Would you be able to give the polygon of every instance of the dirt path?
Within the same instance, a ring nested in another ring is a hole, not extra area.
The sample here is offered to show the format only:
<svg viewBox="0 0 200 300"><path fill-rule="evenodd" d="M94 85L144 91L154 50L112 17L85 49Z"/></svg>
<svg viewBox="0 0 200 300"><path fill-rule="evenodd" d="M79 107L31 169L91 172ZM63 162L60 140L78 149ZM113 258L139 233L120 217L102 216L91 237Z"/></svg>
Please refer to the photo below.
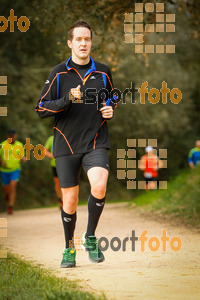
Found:
<svg viewBox="0 0 200 300"><path fill-rule="evenodd" d="M119 237L121 241L126 237L130 237L133 229L138 238L144 230L148 230L147 236L149 240L152 236L160 238L162 234L162 230L167 230L167 234L171 240L172 237L177 236L182 240L182 247L180 251L176 252L172 251L168 242L166 252L162 252L162 243L158 251L153 252L148 249L148 241L145 244L145 251L141 252L141 246L140 241L136 242L135 251L132 251L132 244L130 240L127 243L127 249L124 253L121 248L119 251L114 251L110 248L104 253L106 258L105 262L97 265L90 263L86 253L81 251L77 251L77 268L71 269L60 269L61 254L64 246L64 239L60 215L57 208L39 209L15 212L11 217L4 214L0 214L0 218L8 218L8 238L1 238L1 243L13 252L22 256L26 259L31 260L46 268L53 269L58 276L65 276L69 279L80 279L82 285L91 291L103 291L109 299L200 299L200 236L197 230L168 224L164 220L162 223L155 221L150 218L142 217L136 209L127 209L127 204L118 204L110 205L106 204L97 232L98 237L105 236L109 241L115 236ZM76 237L81 237L86 228L87 214L87 206L80 206L78 209L78 218L76 232Z"/></svg>

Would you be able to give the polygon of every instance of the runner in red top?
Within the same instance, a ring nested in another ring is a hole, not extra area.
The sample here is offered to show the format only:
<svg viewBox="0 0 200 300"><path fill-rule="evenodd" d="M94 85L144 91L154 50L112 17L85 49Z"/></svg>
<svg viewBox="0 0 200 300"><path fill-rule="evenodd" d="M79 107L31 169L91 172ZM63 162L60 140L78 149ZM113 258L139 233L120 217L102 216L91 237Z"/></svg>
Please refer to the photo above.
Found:
<svg viewBox="0 0 200 300"><path fill-rule="evenodd" d="M141 158L139 166L139 169L143 171L143 175L146 182L146 190L151 189L156 189L157 185L158 175L158 169L163 167L163 163L158 157L155 153L155 149L154 149L150 146L149 146L145 148L145 152L148 154L143 155Z"/></svg>

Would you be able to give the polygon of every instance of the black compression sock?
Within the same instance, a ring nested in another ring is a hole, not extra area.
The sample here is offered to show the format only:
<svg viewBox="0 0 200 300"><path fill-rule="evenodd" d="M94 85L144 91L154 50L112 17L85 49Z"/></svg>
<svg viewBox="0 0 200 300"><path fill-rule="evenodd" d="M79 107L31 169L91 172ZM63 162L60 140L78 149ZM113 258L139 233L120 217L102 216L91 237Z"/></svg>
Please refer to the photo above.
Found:
<svg viewBox="0 0 200 300"><path fill-rule="evenodd" d="M105 196L103 199L99 199L95 198L92 194L90 194L88 202L88 222L87 231L85 236L87 237L95 234L95 232L99 219L104 207L105 201Z"/></svg>
<svg viewBox="0 0 200 300"><path fill-rule="evenodd" d="M61 212L61 216L63 224L64 230L65 239L66 243L66 248L73 248L72 243L72 238L74 235L75 226L76 222L76 212L73 214L67 214L62 208Z"/></svg>

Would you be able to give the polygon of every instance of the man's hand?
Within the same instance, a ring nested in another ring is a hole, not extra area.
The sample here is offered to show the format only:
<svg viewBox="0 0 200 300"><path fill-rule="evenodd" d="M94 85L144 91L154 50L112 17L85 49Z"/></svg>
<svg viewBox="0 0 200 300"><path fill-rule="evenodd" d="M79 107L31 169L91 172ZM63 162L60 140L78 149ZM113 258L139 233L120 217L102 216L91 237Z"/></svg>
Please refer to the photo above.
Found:
<svg viewBox="0 0 200 300"><path fill-rule="evenodd" d="M22 157L22 162L25 163L26 163L27 160L26 157Z"/></svg>
<svg viewBox="0 0 200 300"><path fill-rule="evenodd" d="M53 154L46 148L45 149L46 153L45 151L45 156L49 158L53 158Z"/></svg>
<svg viewBox="0 0 200 300"><path fill-rule="evenodd" d="M6 162L2 161L0 163L2 167L6 167Z"/></svg>
<svg viewBox="0 0 200 300"><path fill-rule="evenodd" d="M104 105L100 110L101 113L103 118L107 119L111 119L113 116L113 108L110 106L106 106Z"/></svg>
<svg viewBox="0 0 200 300"><path fill-rule="evenodd" d="M70 91L70 92L74 97L75 98L79 100L81 100L81 96L80 87L82 86L78 85L76 88L72 88Z"/></svg>
<svg viewBox="0 0 200 300"><path fill-rule="evenodd" d="M190 162L189 165L191 169L194 169L194 166L193 162Z"/></svg>

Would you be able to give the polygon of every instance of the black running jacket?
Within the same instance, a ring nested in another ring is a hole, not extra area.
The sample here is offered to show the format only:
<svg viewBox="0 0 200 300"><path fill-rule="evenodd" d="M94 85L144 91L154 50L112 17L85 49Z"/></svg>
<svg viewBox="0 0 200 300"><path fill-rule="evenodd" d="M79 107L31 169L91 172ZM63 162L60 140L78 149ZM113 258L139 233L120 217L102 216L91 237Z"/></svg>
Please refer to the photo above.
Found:
<svg viewBox="0 0 200 300"><path fill-rule="evenodd" d="M109 68L105 65L94 61L91 57L91 66L83 78L81 76L77 70L69 67L70 56L68 60L54 67L49 76L42 91L40 98L35 109L41 118L51 117L54 116L54 138L53 149L54 157L78 153L85 153L97 148L105 148L110 149L110 145L106 120L102 116L101 112L99 110L102 106L102 102L106 100L106 105L111 105L114 109L116 106L115 99L112 92L113 90L111 74ZM70 96L70 90L77 87L78 85L82 85L80 90L83 94L82 99L82 103L79 103L77 99L72 99Z"/></svg>

